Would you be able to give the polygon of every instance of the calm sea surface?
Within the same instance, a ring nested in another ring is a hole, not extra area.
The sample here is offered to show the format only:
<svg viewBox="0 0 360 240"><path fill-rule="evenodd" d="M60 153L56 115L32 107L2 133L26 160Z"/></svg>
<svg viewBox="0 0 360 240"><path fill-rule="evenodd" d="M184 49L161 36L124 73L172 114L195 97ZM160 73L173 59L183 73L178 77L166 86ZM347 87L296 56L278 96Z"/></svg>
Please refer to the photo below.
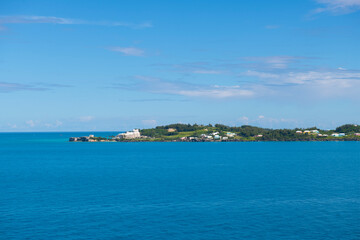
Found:
<svg viewBox="0 0 360 240"><path fill-rule="evenodd" d="M227 239L360 239L360 142L275 142L241 143L68 143L68 137L85 135L89 133L0 133L0 239L188 239ZM112 133L97 134L104 136Z"/></svg>

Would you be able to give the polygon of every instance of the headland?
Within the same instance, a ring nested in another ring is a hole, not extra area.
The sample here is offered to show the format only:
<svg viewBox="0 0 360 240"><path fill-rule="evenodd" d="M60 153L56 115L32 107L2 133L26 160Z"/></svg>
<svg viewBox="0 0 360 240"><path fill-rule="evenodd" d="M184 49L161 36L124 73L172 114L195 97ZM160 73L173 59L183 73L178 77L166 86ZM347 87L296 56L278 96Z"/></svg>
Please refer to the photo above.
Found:
<svg viewBox="0 0 360 240"><path fill-rule="evenodd" d="M212 125L184 124L177 123L148 129L136 129L119 134L115 136L97 136L93 135L78 137L70 137L69 142L247 142L270 141L360 141L360 126L355 124L347 124L340 126L333 130L323 130L316 127L307 128L283 129L276 129L262 128L248 125L244 125L239 127L228 126L221 124Z"/></svg>

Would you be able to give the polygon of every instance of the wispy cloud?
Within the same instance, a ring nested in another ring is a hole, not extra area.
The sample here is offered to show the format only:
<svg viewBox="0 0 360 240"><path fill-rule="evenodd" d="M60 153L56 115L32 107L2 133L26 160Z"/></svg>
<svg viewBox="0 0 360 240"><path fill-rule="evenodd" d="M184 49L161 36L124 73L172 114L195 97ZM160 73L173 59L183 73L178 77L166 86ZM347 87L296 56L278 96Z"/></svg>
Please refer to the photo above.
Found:
<svg viewBox="0 0 360 240"><path fill-rule="evenodd" d="M28 120L27 122L26 120L26 125L28 125L30 127L35 127L35 125L36 125L34 120Z"/></svg>
<svg viewBox="0 0 360 240"><path fill-rule="evenodd" d="M152 119L150 120L143 120L141 121L143 125L150 126L156 126L157 122L157 121Z"/></svg>
<svg viewBox="0 0 360 240"><path fill-rule="evenodd" d="M194 70L193 73L202 74L219 74L223 73L221 71L211 70Z"/></svg>
<svg viewBox="0 0 360 240"><path fill-rule="evenodd" d="M3 24L17 24L24 23L28 24L33 23L43 23L62 24L81 24L84 22L77 20L69 19L57 17L49 16L0 16L0 23Z"/></svg>
<svg viewBox="0 0 360 240"><path fill-rule="evenodd" d="M247 72L243 73L244 75L249 76L261 78L270 78L274 79L279 78L279 75L277 74L265 72L254 71L252 70L248 70Z"/></svg>
<svg viewBox="0 0 360 240"><path fill-rule="evenodd" d="M38 83L28 84L16 83L4 82L0 82L0 93L2 92L6 92L25 91L45 91L54 89L58 88L62 88L71 87L70 85L59 84L45 83Z"/></svg>
<svg viewBox="0 0 360 240"><path fill-rule="evenodd" d="M175 64L167 64L169 63L162 64L152 64L152 66L159 67L164 67L173 71L181 73L190 74L196 74L213 75L217 75L226 73L227 72L222 69L222 67L217 64L213 64L209 62L187 62L189 63Z"/></svg>
<svg viewBox="0 0 360 240"><path fill-rule="evenodd" d="M14 129L18 128L23 130L27 130L32 129L30 130L36 129L40 129L45 127L45 128L49 129L53 129L61 127L63 124L63 122L58 120L56 120L53 122L44 122L40 120L28 120L21 124L20 125L14 124L8 124L9 127Z"/></svg>
<svg viewBox="0 0 360 240"><path fill-rule="evenodd" d="M95 117L91 116L82 116L76 119L80 122L89 122L93 120L94 120Z"/></svg>
<svg viewBox="0 0 360 240"><path fill-rule="evenodd" d="M235 59L224 59L220 60L218 59L213 61L191 62L176 64L163 63L161 64L153 64L150 66L163 68L167 70L188 74L219 75L229 75L229 76L237 74L245 69L252 69L275 70L284 70L292 67L292 65L300 66L301 62L308 60L312 60L317 58L309 57L298 56L282 55L276 55L274 56L252 56L242 57Z"/></svg>
<svg viewBox="0 0 360 240"><path fill-rule="evenodd" d="M258 56L256 57L246 57L242 58L248 63L244 66L260 68L258 67L266 68L279 69L283 69L287 68L290 64L306 58L302 57L294 56Z"/></svg>
<svg viewBox="0 0 360 240"><path fill-rule="evenodd" d="M58 120L57 120L53 123L44 123L44 126L47 128L57 128L63 125L63 122Z"/></svg>
<svg viewBox="0 0 360 240"><path fill-rule="evenodd" d="M142 98L130 99L126 98L128 99L122 99L118 101L127 102L135 102L133 103L140 102L140 103L147 102L184 102L189 101L185 99L181 99L165 98Z"/></svg>
<svg viewBox="0 0 360 240"><path fill-rule="evenodd" d="M126 56L143 56L145 55L145 51L141 49L133 47L112 47L108 48L110 51L119 52Z"/></svg>
<svg viewBox="0 0 360 240"><path fill-rule="evenodd" d="M16 83L0 82L0 92L6 92L23 91L41 91L50 90L47 88L34 85L24 84Z"/></svg>
<svg viewBox="0 0 360 240"><path fill-rule="evenodd" d="M360 0L317 0L315 1L323 6L314 10L313 13L318 13L329 12L333 14L345 14L354 12L360 10Z"/></svg>
<svg viewBox="0 0 360 240"><path fill-rule="evenodd" d="M252 97L255 93L250 89L242 88L241 86L235 85L228 86L222 85L207 85L193 84L185 82L175 81L168 81L157 78L148 77L144 76L137 76L136 79L137 80L134 84L130 85L115 85L115 87L123 89L140 91L144 91L153 93L177 95L189 97L209 98L216 99L237 98Z"/></svg>
<svg viewBox="0 0 360 240"><path fill-rule="evenodd" d="M317 97L323 97L327 98L336 97L345 97L358 98L359 96L357 89L360 89L360 71L356 70L346 70L342 68L338 69L318 69L303 71L305 70L289 71L284 71L276 73L272 72L249 71L244 72L244 76L256 77L260 80L257 84L266 87L264 88L273 91L279 96L289 95L293 94L295 95L308 96L308 98Z"/></svg>
<svg viewBox="0 0 360 240"><path fill-rule="evenodd" d="M153 26L150 22L136 23L125 22L109 21L89 21L77 19L66 18L51 16L42 16L25 15L21 16L0 16L0 24L54 24L71 25L80 24L93 25L116 26L120 26L134 28L148 28Z"/></svg>
<svg viewBox="0 0 360 240"><path fill-rule="evenodd" d="M316 83L331 82L336 81L339 83L339 87L341 86L346 87L348 86L347 81L356 81L360 80L360 71L350 71L338 69L330 69L328 70L314 70L302 72L288 72L276 74L263 72L249 71L243 74L250 76L255 76L264 79L270 79L275 80L274 83L277 82L279 85L283 83L291 83L300 85L305 84L312 83Z"/></svg>

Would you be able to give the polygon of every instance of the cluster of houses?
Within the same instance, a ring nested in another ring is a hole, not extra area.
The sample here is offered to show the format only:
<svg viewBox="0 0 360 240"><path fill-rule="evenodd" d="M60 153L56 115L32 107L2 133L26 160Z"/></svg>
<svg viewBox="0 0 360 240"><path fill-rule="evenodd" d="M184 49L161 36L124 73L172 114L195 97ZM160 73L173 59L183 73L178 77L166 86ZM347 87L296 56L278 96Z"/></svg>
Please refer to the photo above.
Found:
<svg viewBox="0 0 360 240"><path fill-rule="evenodd" d="M100 138L96 138L92 135L80 137L73 137L69 138L69 142L86 142L109 141L113 141L113 142L121 140L129 140L143 138L149 138L146 136L142 136L139 129L133 129L132 131L128 131L124 133L121 133L112 138L108 139ZM176 141L215 141L228 141L235 137L237 133L229 132L225 133L225 135L218 132L212 132L214 133L202 134L198 137L182 137ZM321 137L329 137L327 136L336 137L343 137L347 135L344 133L333 133L330 135L321 133L316 129L312 130L306 130L302 131L300 130L296 131L296 134L306 134L313 135ZM174 132L177 130L169 127L168 132ZM255 138L259 138L263 137L263 135L256 135ZM360 133L354 133L354 135L360 137Z"/></svg>
<svg viewBox="0 0 360 240"><path fill-rule="evenodd" d="M201 134L200 137L181 137L180 140L183 141L226 141L236 136L236 133L228 132L227 131L226 136L221 136L219 132L212 132L214 133L205 134Z"/></svg>
<svg viewBox="0 0 360 240"><path fill-rule="evenodd" d="M328 134L322 134L318 131L320 130L316 130L317 129L313 130L308 130L300 131L296 131L297 134L309 134L318 136L323 137L328 137ZM342 135L345 136L345 135L346 134Z"/></svg>
<svg viewBox="0 0 360 240"><path fill-rule="evenodd" d="M327 137L330 135L326 134L321 134L318 130L314 129L316 130L312 130L296 131L297 134L308 134L315 135L321 137ZM343 137L347 135L344 133L333 133L329 136L336 137ZM354 133L355 136L360 136L360 133Z"/></svg>

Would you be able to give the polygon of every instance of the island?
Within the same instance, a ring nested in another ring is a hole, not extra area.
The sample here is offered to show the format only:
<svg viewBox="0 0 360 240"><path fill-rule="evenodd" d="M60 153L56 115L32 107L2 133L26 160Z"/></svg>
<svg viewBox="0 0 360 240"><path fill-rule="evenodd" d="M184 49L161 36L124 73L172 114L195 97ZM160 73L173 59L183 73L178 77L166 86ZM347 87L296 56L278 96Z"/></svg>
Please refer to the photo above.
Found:
<svg viewBox="0 0 360 240"><path fill-rule="evenodd" d="M355 124L347 124L340 126L333 130L322 130L316 127L309 128L281 129L270 129L247 125L239 126L239 127L220 124L211 125L185 124L178 123L147 129L136 129L119 134L115 136L101 137L97 137L93 135L78 137L73 137L69 138L69 142L247 142L270 141L360 141L360 126Z"/></svg>

